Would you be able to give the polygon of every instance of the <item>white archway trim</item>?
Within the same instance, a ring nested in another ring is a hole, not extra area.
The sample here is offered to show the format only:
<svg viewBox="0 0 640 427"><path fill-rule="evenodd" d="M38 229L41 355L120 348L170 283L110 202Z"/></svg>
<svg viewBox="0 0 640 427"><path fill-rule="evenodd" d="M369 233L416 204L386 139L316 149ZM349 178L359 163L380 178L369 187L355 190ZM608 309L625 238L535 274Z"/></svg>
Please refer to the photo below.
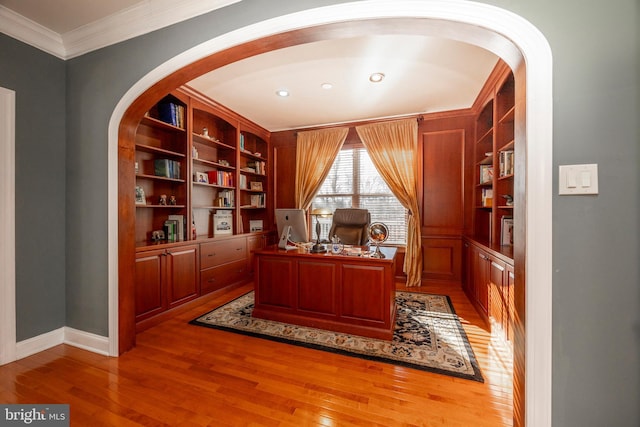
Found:
<svg viewBox="0 0 640 427"><path fill-rule="evenodd" d="M526 425L531 426L551 426L552 272L552 238L551 233L552 191L552 59L550 47L542 34L528 21L508 11L489 5L462 0L426 0L422 1L372 0L324 7L300 12L271 19L227 33L194 47L162 64L138 81L123 97L114 110L109 124L108 147L108 184L109 200L118 200L118 126L128 106L153 84L184 66L217 52L245 42L304 27L361 19L380 19L409 17L429 20L440 36L463 41L484 47L501 56L513 69L522 57L526 64L526 143L527 147L526 276L527 289L526 300ZM111 203L108 208L109 244L109 325L110 354L118 355L118 207Z"/></svg>
<svg viewBox="0 0 640 427"><path fill-rule="evenodd" d="M4 88L0 88L0 237L0 290L0 365L6 364L16 360L16 304L15 231L15 92Z"/></svg>

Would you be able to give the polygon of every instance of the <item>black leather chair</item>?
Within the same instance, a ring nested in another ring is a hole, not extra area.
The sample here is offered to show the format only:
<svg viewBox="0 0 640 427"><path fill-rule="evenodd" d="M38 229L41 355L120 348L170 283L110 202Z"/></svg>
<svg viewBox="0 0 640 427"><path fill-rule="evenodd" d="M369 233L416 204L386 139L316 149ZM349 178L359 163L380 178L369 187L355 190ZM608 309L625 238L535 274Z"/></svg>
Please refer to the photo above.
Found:
<svg viewBox="0 0 640 427"><path fill-rule="evenodd" d="M371 220L369 211L367 209L347 208L337 208L333 214L332 223L329 233L329 239L336 235L343 244L354 245L366 245L368 241L368 230Z"/></svg>

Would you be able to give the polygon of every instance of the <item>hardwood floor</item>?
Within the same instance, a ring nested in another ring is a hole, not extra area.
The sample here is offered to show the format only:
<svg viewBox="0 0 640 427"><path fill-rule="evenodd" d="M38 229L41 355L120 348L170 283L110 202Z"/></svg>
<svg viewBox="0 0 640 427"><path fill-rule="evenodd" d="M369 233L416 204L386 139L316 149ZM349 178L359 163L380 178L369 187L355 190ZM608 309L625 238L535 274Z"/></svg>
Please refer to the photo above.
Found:
<svg viewBox="0 0 640 427"><path fill-rule="evenodd" d="M418 289L422 292L449 294L468 335L486 381L481 383L264 340L217 330L188 325L189 320L251 289L251 284L225 292L212 300L138 334L136 348L118 358L110 358L65 345L61 345L13 363L0 367L0 403L70 403L72 426L156 426L250 426L436 426L491 427L512 425L511 380L510 354L493 340L461 289L457 286L429 285Z"/></svg>

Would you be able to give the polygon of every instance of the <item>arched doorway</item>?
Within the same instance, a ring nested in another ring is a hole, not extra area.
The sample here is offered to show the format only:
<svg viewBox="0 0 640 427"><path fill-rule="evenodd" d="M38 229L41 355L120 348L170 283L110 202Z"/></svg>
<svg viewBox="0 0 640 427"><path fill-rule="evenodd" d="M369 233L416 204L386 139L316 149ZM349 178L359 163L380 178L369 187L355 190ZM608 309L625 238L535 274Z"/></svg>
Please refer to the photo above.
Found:
<svg viewBox="0 0 640 427"><path fill-rule="evenodd" d="M109 220L110 354L115 355L132 344L135 336L130 293L132 289L134 246L118 239L123 233L113 233L119 228L125 231L133 226L131 218L119 218L117 213L130 211L133 203L119 187L118 177L132 172L131 143L137 121L156 98L176 87L208 71L246 57L282 47L319 40L376 32L437 35L478 45L492 51L505 60L513 69L520 92L530 94L526 99L517 100L516 139L526 157L523 167L527 170L521 178L526 184L526 192L516 196L521 226L516 229L518 243L515 249L516 287L523 290L521 297L521 320L526 328L517 345L516 357L521 356L520 379L526 388L526 417L528 425L549 425L551 417L551 159L552 138L551 55L547 41L531 24L514 14L491 6L463 1L457 2L408 2L386 1L375 3L375 8L368 2L349 3L296 13L246 27L223 35L193 48L159 66L133 86L122 99L112 115L109 128L109 197L118 198L118 206L110 207ZM536 287L526 287L525 283L535 283Z"/></svg>

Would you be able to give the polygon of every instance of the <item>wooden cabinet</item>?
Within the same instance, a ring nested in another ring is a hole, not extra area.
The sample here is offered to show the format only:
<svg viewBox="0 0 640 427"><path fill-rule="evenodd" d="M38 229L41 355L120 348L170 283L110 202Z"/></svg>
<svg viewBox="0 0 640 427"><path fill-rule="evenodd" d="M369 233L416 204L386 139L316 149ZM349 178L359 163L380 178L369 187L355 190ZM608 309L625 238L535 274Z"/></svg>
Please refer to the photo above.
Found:
<svg viewBox="0 0 640 427"><path fill-rule="evenodd" d="M244 280L248 280L249 276L249 272L247 266L247 239L244 235L219 241L214 241L201 244L200 260L201 270L200 274L201 278L201 291L203 295Z"/></svg>
<svg viewBox="0 0 640 427"><path fill-rule="evenodd" d="M139 252L136 257L136 273L135 296L136 318L137 322L144 320L198 297L199 293L198 272L198 245L187 245L173 248L156 249Z"/></svg>
<svg viewBox="0 0 640 427"><path fill-rule="evenodd" d="M465 280L463 288L469 299L474 305L479 313L491 328L492 335L504 341L510 341L513 337L514 301L514 274L513 261L494 249L485 246L473 240L466 240L464 244L465 272L464 276Z"/></svg>

